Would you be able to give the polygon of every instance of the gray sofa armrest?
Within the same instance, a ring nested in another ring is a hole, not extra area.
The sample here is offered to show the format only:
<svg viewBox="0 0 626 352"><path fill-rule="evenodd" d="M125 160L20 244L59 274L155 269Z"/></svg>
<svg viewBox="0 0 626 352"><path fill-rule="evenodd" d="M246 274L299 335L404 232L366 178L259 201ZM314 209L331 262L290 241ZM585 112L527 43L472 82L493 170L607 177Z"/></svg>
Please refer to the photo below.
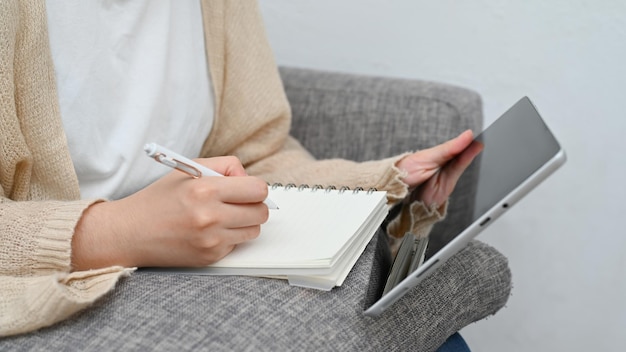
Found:
<svg viewBox="0 0 626 352"><path fill-rule="evenodd" d="M483 125L482 102L478 93L465 88L434 82L327 72L305 69L282 67L280 71L287 96L292 108L293 122L291 132L317 158L330 158L337 157L359 161L379 159L410 151L418 150L434 146L454 137L466 129L479 133ZM433 229L433 247L439 247L461 230L460 224L466 223L472 217L476 189L471 176L477 173L477 169L471 168L466 171L467 177L461 179L451 197L446 220L439 223Z"/></svg>

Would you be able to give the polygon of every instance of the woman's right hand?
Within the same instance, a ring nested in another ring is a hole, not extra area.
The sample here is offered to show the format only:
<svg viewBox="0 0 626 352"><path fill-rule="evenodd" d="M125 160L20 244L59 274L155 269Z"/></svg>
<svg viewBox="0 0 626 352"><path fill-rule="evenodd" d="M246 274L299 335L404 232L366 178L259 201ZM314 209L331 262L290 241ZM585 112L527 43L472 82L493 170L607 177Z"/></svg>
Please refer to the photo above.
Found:
<svg viewBox="0 0 626 352"><path fill-rule="evenodd" d="M142 190L128 197L116 201L96 203L87 209L78 224L72 241L72 270L84 270L116 265L128 267L162 266L202 266L216 262L232 251L237 244L256 238L260 232L260 225L267 221L270 212L263 202L267 196L268 188L265 182L255 177L247 176L239 160L233 156L195 160L229 177L205 177L194 179L178 171L173 171Z"/></svg>

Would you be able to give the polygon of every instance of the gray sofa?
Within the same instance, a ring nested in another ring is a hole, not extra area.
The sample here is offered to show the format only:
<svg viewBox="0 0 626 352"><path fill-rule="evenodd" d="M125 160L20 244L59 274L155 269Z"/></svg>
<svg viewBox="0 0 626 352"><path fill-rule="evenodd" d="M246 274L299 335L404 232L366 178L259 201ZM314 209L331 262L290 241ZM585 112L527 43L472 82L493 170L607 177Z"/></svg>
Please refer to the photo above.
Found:
<svg viewBox="0 0 626 352"><path fill-rule="evenodd" d="M247 277L215 277L184 275L167 275L140 271L123 280L114 291L83 312L62 323L31 333L0 340L0 350L57 351L126 351L130 350L175 351L201 350L216 351L264 351L309 350L353 351L372 350L431 351L441 345L449 336L463 327L498 311L506 302L510 293L511 279L506 258L488 245L474 241L378 318L365 317L362 312L373 299L370 281L382 286L379 277L389 269L390 257L385 235L381 230L370 243L343 286L327 292L291 287L285 281ZM441 84L398 79L366 77L282 67L281 72L294 117L292 132L318 158L340 157L358 160L374 159L439 144L467 128L480 131L482 121L480 97L475 93L461 88ZM449 218L432 231L442 231L455 225L461 217L470 216L473 191L470 185L460 184L453 195L458 201L450 205Z"/></svg>

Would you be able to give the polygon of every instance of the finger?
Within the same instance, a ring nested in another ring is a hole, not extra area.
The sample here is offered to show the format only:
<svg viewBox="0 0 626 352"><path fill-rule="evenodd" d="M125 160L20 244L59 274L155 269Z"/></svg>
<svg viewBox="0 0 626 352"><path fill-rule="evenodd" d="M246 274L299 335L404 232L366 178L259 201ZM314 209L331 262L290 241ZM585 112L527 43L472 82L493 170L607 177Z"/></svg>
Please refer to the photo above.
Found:
<svg viewBox="0 0 626 352"><path fill-rule="evenodd" d="M269 217L269 211L267 206L262 203L257 203L253 204L224 204L221 211L223 211L222 222L222 226L227 229L233 229L246 228L252 226L259 226L267 221Z"/></svg>
<svg viewBox="0 0 626 352"><path fill-rule="evenodd" d="M260 234L261 230L261 225L257 225L253 226L239 228L235 229L229 229L223 232L223 238L224 244L233 245L238 245L257 238Z"/></svg>
<svg viewBox="0 0 626 352"><path fill-rule="evenodd" d="M243 166L238 158L234 156L221 156L223 157L203 158L194 159L199 163L225 176L248 176Z"/></svg>
<svg viewBox="0 0 626 352"><path fill-rule="evenodd" d="M247 227L234 229L224 229L217 234L211 231L203 238L196 243L196 247L202 259L200 263L194 265L206 265L211 264L221 259L231 252L236 246L259 237L260 231L260 225Z"/></svg>
<svg viewBox="0 0 626 352"><path fill-rule="evenodd" d="M458 174L462 174L465 170L472 162L475 158L484 148L483 143L475 141L460 154L450 166L452 173Z"/></svg>
<svg viewBox="0 0 626 352"><path fill-rule="evenodd" d="M469 147L464 150L462 154L457 157L453 162L447 165L443 171L445 173L446 183L447 183L446 188L450 189L450 193L452 191L461 176L469 166L477 155L483 150L484 146L481 142L474 141Z"/></svg>
<svg viewBox="0 0 626 352"><path fill-rule="evenodd" d="M442 165L453 158L460 153L470 145L473 139L473 134L471 130L466 130L455 138L434 147L422 151L424 159L429 160L438 164Z"/></svg>
<svg viewBox="0 0 626 352"><path fill-rule="evenodd" d="M234 229L226 229L220 233L219 238L214 238L207 241L207 245L205 247L205 252L204 259L201 265L208 265L216 262L228 255L236 246L254 239L258 237L261 229L260 225L252 226ZM217 245L214 243L220 243Z"/></svg>
<svg viewBox="0 0 626 352"><path fill-rule="evenodd" d="M474 138L473 133L472 131L468 129L460 134L460 135L451 141L455 141L455 145L452 149L452 151L455 155L458 154L468 147L472 142Z"/></svg>
<svg viewBox="0 0 626 352"><path fill-rule="evenodd" d="M458 163L463 167L463 169L467 168L473 161L477 155L481 153L484 148L484 144L478 141L474 141L457 159Z"/></svg>
<svg viewBox="0 0 626 352"><path fill-rule="evenodd" d="M235 247L235 245L228 245L224 244L218 247L211 247L205 251L201 251L201 259L199 262L195 262L190 266L197 266L199 267L213 264L217 262L223 258L231 252Z"/></svg>
<svg viewBox="0 0 626 352"><path fill-rule="evenodd" d="M210 181L215 183L212 185L218 189L219 197L220 201L225 203L240 204L251 204L263 202L267 197L269 191L267 184L259 178L248 176L242 177L216 177Z"/></svg>

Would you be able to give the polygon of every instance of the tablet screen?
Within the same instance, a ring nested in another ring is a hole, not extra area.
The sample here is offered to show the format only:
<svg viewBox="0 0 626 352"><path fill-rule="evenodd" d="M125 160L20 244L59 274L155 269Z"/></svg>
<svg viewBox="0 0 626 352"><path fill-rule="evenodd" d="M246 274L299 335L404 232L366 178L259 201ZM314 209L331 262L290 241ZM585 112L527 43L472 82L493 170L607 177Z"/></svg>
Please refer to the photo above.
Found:
<svg viewBox="0 0 626 352"><path fill-rule="evenodd" d="M480 143L484 146L482 151L463 174L449 200L449 216L433 228L430 235L430 243L427 253L427 258L431 256L465 229L480 218L490 209L512 192L540 168L551 160L561 149L559 144L542 119L528 98L523 98L475 138L474 143ZM453 203L458 200L465 206L473 203L473 214L463 218L455 217L452 213L456 208ZM467 195L466 188L473 185L476 193Z"/></svg>

